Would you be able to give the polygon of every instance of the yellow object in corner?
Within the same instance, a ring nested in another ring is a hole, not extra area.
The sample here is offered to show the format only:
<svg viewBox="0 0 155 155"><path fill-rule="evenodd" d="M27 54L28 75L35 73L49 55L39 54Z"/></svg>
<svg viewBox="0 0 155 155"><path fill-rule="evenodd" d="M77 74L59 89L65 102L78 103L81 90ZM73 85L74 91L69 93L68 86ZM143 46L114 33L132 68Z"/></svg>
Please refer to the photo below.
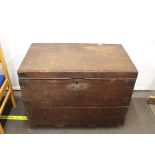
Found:
<svg viewBox="0 0 155 155"><path fill-rule="evenodd" d="M9 75L5 61L5 60L1 46L0 47L0 62L2 66L2 70L5 77L5 80L2 85L0 89L0 100L1 100L3 95L7 88L8 88L7 94L6 95L0 107L0 116L1 116L3 111L4 111L6 105L9 98L11 98L12 103L14 108L16 108L16 103L14 95L11 84L10 80ZM0 134L4 133L4 130L0 122Z"/></svg>

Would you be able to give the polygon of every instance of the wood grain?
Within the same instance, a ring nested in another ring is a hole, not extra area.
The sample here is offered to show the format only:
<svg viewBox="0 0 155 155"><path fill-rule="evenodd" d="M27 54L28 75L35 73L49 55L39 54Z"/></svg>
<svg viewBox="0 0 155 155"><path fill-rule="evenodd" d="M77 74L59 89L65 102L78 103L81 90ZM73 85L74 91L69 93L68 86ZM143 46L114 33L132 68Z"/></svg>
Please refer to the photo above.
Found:
<svg viewBox="0 0 155 155"><path fill-rule="evenodd" d="M95 107L106 107L111 106L115 107L120 106L128 106L130 102L132 93L134 87L135 79L99 79L84 80L80 79L60 80L32 80L26 79L28 80L20 80L21 87L23 99L24 102L32 102L40 106L42 105L45 106L64 106L79 107L77 106L84 107L90 106ZM72 86L77 83L81 85L81 88L75 90Z"/></svg>
<svg viewBox="0 0 155 155"><path fill-rule="evenodd" d="M137 70L129 57L122 46L118 44L119 45L113 44L114 45L105 44L101 45L95 44L75 44L71 43L69 44L47 43L39 44L35 43L31 45L31 46L20 67L18 71L19 77L36 78L61 78L70 77L74 78L97 77L125 77L137 77Z"/></svg>
<svg viewBox="0 0 155 155"><path fill-rule="evenodd" d="M27 109L30 121L30 125L32 126L43 125L65 126L83 126L88 125L92 126L101 125L116 125L121 124L124 122L126 113L127 113L128 107L114 108L107 108L99 107L101 108L83 107L77 107L79 108L73 107L64 107L58 108L48 107L44 108L34 107L30 107Z"/></svg>
<svg viewBox="0 0 155 155"><path fill-rule="evenodd" d="M65 43L63 44L53 43L38 44L32 44L18 71L19 81L21 87L24 104L29 117L29 121L32 126L39 125L69 126L84 125L112 125L123 124L131 98L135 83L138 73L136 68L131 60L121 45L115 45L105 44L101 45L95 44L69 44Z"/></svg>

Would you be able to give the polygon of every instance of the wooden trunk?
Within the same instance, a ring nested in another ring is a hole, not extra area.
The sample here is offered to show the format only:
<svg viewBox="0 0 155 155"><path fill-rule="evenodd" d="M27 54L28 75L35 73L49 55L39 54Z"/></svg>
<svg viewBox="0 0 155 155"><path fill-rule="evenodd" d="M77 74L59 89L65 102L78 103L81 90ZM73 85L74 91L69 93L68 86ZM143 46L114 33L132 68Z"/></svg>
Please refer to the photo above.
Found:
<svg viewBox="0 0 155 155"><path fill-rule="evenodd" d="M121 45L99 44L59 44L45 43L40 44L34 43L31 46L18 71L19 81L21 88L24 104L28 114L30 124L33 126L40 125L68 126L83 125L88 125L92 126L97 125L112 125L123 124L131 98L136 79L138 74L137 70L129 57Z"/></svg>

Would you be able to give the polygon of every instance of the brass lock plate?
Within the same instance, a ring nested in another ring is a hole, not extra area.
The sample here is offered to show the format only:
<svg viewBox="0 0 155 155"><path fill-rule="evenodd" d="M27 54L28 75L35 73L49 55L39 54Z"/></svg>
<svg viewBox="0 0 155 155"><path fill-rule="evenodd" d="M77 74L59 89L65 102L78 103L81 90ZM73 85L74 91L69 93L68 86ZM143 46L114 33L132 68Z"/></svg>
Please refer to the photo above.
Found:
<svg viewBox="0 0 155 155"><path fill-rule="evenodd" d="M77 90L78 90L82 89L83 85L80 83L76 82L76 83L71 84L72 89Z"/></svg>
<svg viewBox="0 0 155 155"><path fill-rule="evenodd" d="M68 88L74 90L82 90L87 88L88 86L89 85L85 82L81 81L76 81L67 85Z"/></svg>

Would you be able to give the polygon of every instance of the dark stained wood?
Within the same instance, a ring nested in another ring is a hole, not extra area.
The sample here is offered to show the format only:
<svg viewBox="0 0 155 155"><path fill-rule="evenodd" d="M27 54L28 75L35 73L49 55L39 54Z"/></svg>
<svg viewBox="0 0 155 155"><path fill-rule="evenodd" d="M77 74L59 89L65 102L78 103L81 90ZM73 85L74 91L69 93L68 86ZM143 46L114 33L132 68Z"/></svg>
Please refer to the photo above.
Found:
<svg viewBox="0 0 155 155"><path fill-rule="evenodd" d="M137 70L129 57L121 45L113 45L105 44L101 45L95 44L55 44L46 43L38 44L34 43L36 44L32 44L18 71L19 77L26 78L87 78L92 78L96 77L100 78L111 77L126 77L130 78L137 77Z"/></svg>
<svg viewBox="0 0 155 155"><path fill-rule="evenodd" d="M95 44L55 44L46 43L48 44L32 44L18 71L19 81L21 87L24 104L28 114L31 126L40 125L72 126L77 125L115 125L123 123L131 98L138 72L131 60L121 45L115 45L105 44L101 45Z"/></svg>
<svg viewBox="0 0 155 155"><path fill-rule="evenodd" d="M44 125L64 126L83 126L87 125L91 126L102 125L116 125L121 124L124 122L128 107L114 108L107 108L99 107L101 108L86 107L80 108L82 107L77 108L73 107L62 107L57 108L49 107L43 108L30 106L27 110L29 115L30 123L31 126Z"/></svg>
<svg viewBox="0 0 155 155"><path fill-rule="evenodd" d="M59 80L32 80L26 79L28 80L20 80L21 90L22 88L22 94L24 102L32 102L40 106L40 105L53 106L59 106L84 107L88 106L97 107L106 107L111 106L115 107L120 106L128 106L130 102L131 97L135 81L135 79L97 79L85 80L81 79ZM76 89L72 85L76 84L80 85L80 88Z"/></svg>

